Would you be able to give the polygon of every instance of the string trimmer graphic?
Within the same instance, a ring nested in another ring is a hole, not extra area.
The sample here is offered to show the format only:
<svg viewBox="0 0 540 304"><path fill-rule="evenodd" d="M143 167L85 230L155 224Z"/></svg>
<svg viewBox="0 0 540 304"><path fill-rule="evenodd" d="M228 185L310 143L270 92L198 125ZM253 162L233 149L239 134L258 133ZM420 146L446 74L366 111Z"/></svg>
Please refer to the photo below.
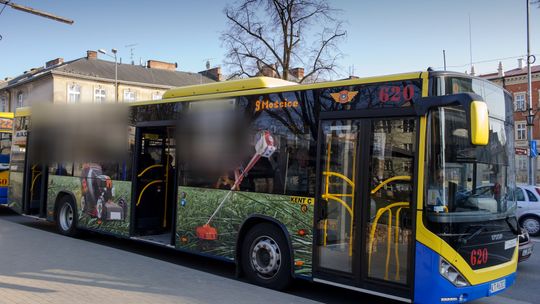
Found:
<svg viewBox="0 0 540 304"><path fill-rule="evenodd" d="M206 240L216 240L218 236L218 232L216 228L210 225L213 219L223 206L224 204L234 191L237 190L247 173L251 170L261 157L269 158L276 150L276 146L274 140L269 131L264 130L258 133L256 138L255 153L249 162L243 170L235 170L235 181L231 188L222 199L213 213L205 224L196 228L196 234L199 239Z"/></svg>

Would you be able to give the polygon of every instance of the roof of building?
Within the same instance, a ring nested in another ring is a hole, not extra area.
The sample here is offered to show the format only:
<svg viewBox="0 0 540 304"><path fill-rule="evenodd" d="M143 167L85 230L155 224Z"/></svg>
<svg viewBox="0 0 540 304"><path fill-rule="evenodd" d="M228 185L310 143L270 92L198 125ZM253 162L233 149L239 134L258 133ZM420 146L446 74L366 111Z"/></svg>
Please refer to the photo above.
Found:
<svg viewBox="0 0 540 304"><path fill-rule="evenodd" d="M70 74L76 76L114 80L115 78L115 63L110 61L82 57L81 58L66 62L46 68L44 67L35 68L7 81L0 83L0 89L11 87L33 80L51 73ZM118 82L127 82L174 87L215 82L214 80L199 73L195 73L154 68L148 68L140 65L124 64L118 63Z"/></svg>
<svg viewBox="0 0 540 304"><path fill-rule="evenodd" d="M517 68L506 71L503 73L504 77L509 77L521 75L526 75L527 73L527 67L522 67L524 68ZM501 76L499 76L498 72L492 72L494 73L483 74L478 77L480 77L488 79L492 79L501 78ZM540 65L534 65L536 66L531 66L531 73L536 73L540 72Z"/></svg>
<svg viewBox="0 0 540 304"><path fill-rule="evenodd" d="M523 68L518 68L507 71L505 71L504 75L507 76L515 76L525 74L527 74L527 68L525 67ZM540 65L535 65L537 66L531 66L531 73L535 73L540 72Z"/></svg>

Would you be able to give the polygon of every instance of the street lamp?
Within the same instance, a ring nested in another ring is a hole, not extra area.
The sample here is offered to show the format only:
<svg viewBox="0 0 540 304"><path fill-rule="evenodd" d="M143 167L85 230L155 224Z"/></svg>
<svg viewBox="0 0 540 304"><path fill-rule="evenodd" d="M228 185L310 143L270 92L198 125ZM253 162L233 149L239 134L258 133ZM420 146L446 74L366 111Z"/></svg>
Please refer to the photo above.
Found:
<svg viewBox="0 0 540 304"><path fill-rule="evenodd" d="M117 49L113 48L112 47L111 52L114 54L112 55L108 54L106 50L102 49L99 49L98 52L108 56L112 58L114 58L115 62L115 103L119 102L118 101L118 70L117 53Z"/></svg>

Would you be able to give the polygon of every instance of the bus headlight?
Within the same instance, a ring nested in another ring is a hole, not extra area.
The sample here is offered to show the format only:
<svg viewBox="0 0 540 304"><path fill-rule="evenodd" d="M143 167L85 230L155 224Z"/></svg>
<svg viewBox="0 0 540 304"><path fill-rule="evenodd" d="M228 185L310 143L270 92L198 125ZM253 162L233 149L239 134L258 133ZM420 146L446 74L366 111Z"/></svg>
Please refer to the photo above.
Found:
<svg viewBox="0 0 540 304"><path fill-rule="evenodd" d="M466 279L454 268L451 264L441 257L440 259L440 263L439 268L440 274L457 287L463 287L468 286L470 285Z"/></svg>

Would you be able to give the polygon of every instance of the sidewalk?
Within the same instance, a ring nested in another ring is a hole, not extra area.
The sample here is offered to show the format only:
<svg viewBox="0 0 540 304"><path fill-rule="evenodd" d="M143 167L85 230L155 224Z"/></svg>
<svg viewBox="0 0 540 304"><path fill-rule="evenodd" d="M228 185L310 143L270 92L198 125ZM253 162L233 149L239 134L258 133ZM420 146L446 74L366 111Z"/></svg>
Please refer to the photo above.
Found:
<svg viewBox="0 0 540 304"><path fill-rule="evenodd" d="M57 304L90 303L106 304L111 303L147 304L171 303L319 303L307 299L267 289L140 255L32 228L8 221L0 217L0 304L22 303L26 304L43 303Z"/></svg>

